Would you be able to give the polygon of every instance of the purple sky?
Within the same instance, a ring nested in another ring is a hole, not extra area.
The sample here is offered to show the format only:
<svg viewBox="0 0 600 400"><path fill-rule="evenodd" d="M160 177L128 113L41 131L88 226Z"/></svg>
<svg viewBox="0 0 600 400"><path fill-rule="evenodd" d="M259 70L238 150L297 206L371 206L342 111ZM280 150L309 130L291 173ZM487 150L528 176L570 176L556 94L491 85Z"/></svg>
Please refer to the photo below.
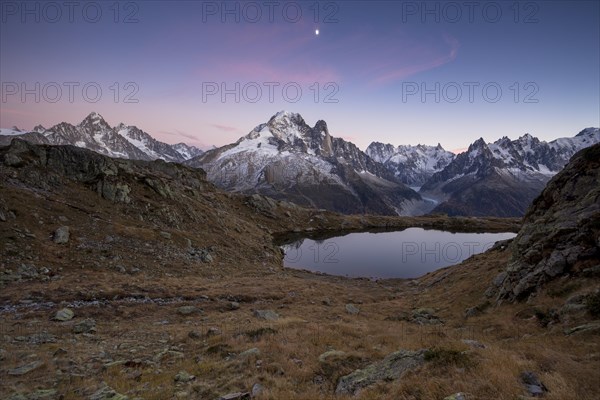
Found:
<svg viewBox="0 0 600 400"><path fill-rule="evenodd" d="M39 123L47 127L63 121L78 123L92 110L101 113L112 126L122 122L137 126L169 144L182 141L203 146L230 144L280 110L299 112L310 125L324 118L332 135L349 139L363 149L373 140L395 144L441 144L448 149L463 148L481 136L490 142L502 136L515 138L527 132L546 140L573 135L583 128L600 125L600 6L594 1L511 2L469 2L341 1L280 1L270 10L272 2L204 2L200 1L76 2L71 10L61 2L3 2L0 11L0 79L2 83L0 126L30 129ZM73 102L69 98L69 84L73 89Z"/></svg>

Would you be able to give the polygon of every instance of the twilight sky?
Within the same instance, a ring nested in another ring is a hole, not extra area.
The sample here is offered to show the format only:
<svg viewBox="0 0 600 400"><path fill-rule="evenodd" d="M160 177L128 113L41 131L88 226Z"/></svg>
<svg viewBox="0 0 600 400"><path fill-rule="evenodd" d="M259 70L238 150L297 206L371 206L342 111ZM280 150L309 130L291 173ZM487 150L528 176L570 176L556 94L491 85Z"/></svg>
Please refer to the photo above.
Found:
<svg viewBox="0 0 600 400"><path fill-rule="evenodd" d="M463 148L481 136L491 142L505 135L513 139L527 132L546 140L573 135L585 127L600 126L600 3L596 1L475 1L471 2L373 1L281 1L246 2L226 1L76 1L72 2L6 1L0 2L0 70L1 92L0 126L30 129L39 123L47 127L63 121L78 123L91 111L97 111L113 126L121 122L137 126L167 143L185 142L205 147L231 143L280 110L299 112L310 126L324 118L332 135L354 141L362 150L373 140L395 144L441 144L449 150Z"/></svg>

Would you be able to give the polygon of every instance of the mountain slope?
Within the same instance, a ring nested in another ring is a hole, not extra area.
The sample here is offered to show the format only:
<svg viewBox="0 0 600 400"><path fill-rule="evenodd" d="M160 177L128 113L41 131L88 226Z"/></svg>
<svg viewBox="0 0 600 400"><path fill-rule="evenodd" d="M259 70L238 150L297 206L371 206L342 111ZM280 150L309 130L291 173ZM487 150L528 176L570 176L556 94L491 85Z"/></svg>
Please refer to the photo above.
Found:
<svg viewBox="0 0 600 400"><path fill-rule="evenodd" d="M497 291L497 299L522 300L538 290L544 284L565 275L580 275L588 269L597 268L600 257L600 244L598 240L600 233L600 143L577 153L565 168L550 181L542 193L533 203L527 212L522 229L511 244L512 256L508 269L499 275L491 289L492 293Z"/></svg>
<svg viewBox="0 0 600 400"><path fill-rule="evenodd" d="M441 171L434 174L422 187L420 193L427 197L436 199L441 203L432 211L445 213L451 215L494 216L508 217L513 216L522 216L531 202L543 189L552 176L559 172L575 152L590 145L600 142L600 130L596 128L588 128L571 138L563 138L547 143L527 134L513 141L505 137L493 143L486 143L482 138L470 145L467 151L456 156L454 160Z"/></svg>
<svg viewBox="0 0 600 400"><path fill-rule="evenodd" d="M378 142L372 142L364 152L374 160L385 165L397 178L401 182L410 186L422 186L433 174L442 170L454 159L455 155L443 149L441 145L433 146L419 145L415 146L403 145L396 147L390 144L385 144Z"/></svg>
<svg viewBox="0 0 600 400"><path fill-rule="evenodd" d="M147 133L134 126L128 126L122 123L113 128L108 124L100 114L92 112L78 126L63 122L47 129L40 125L36 126L32 132L24 132L17 129L8 130L4 129L0 130L0 144L8 144L15 137L38 144L71 145L92 150L104 155L119 158L145 160L161 159L166 161L181 162L202 153L201 149L181 143L174 145L170 145L157 140Z"/></svg>
<svg viewBox="0 0 600 400"><path fill-rule="evenodd" d="M203 167L212 182L227 190L251 193L260 193L278 199L285 199L299 204L347 213L403 214L425 204L418 194L395 180L386 168L373 160L353 144L331 136L324 121L318 121L312 129L299 114L282 111L273 116L268 122L259 125L235 143L211 150L187 162L188 166Z"/></svg>

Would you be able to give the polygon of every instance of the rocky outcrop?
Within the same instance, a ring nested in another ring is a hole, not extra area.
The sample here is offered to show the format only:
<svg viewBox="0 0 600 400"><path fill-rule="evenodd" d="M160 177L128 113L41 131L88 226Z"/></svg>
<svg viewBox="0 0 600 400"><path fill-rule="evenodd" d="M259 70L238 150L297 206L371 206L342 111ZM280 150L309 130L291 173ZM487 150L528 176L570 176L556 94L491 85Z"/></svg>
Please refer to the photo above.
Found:
<svg viewBox="0 0 600 400"><path fill-rule="evenodd" d="M525 217L523 226L518 235L511 244L512 256L506 271L497 276L488 292L491 296L496 292L498 300L521 300L538 291L543 284L558 277L583 272L598 265L600 261L600 143L577 153L566 167L550 181L545 189L530 207Z"/></svg>
<svg viewBox="0 0 600 400"><path fill-rule="evenodd" d="M152 161L113 159L89 150L71 146L36 145L20 139L14 139L9 146L0 151L0 166L16 168L16 178L32 186L46 190L55 186L60 186L63 177L84 184L104 198L115 203L130 203L131 180L140 180L153 190L165 197L169 197L169 182L175 181L182 186L191 190L199 190L208 185L204 171L158 160Z"/></svg>
<svg viewBox="0 0 600 400"><path fill-rule="evenodd" d="M390 354L380 361L369 365L366 368L357 370L350 374L342 377L339 381L335 391L336 394L355 394L361 389L380 381L387 381L399 379L407 372L416 368L423 364L425 360L425 350L413 351L401 350Z"/></svg>

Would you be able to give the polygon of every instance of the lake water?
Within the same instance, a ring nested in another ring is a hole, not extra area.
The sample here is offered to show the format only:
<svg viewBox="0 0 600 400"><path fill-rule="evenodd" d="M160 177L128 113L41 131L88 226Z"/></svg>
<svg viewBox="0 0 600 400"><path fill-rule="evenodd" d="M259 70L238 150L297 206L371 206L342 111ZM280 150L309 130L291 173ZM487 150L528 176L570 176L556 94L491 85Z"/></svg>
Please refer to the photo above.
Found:
<svg viewBox="0 0 600 400"><path fill-rule="evenodd" d="M373 233L364 232L348 234L323 240L304 239L282 246L285 252L284 267L303 269L334 275L353 277L382 278L415 278L437 269L459 263L471 256L485 251L493 246L496 241L512 238L517 235L513 233L456 233L418 228L411 228L401 231Z"/></svg>

